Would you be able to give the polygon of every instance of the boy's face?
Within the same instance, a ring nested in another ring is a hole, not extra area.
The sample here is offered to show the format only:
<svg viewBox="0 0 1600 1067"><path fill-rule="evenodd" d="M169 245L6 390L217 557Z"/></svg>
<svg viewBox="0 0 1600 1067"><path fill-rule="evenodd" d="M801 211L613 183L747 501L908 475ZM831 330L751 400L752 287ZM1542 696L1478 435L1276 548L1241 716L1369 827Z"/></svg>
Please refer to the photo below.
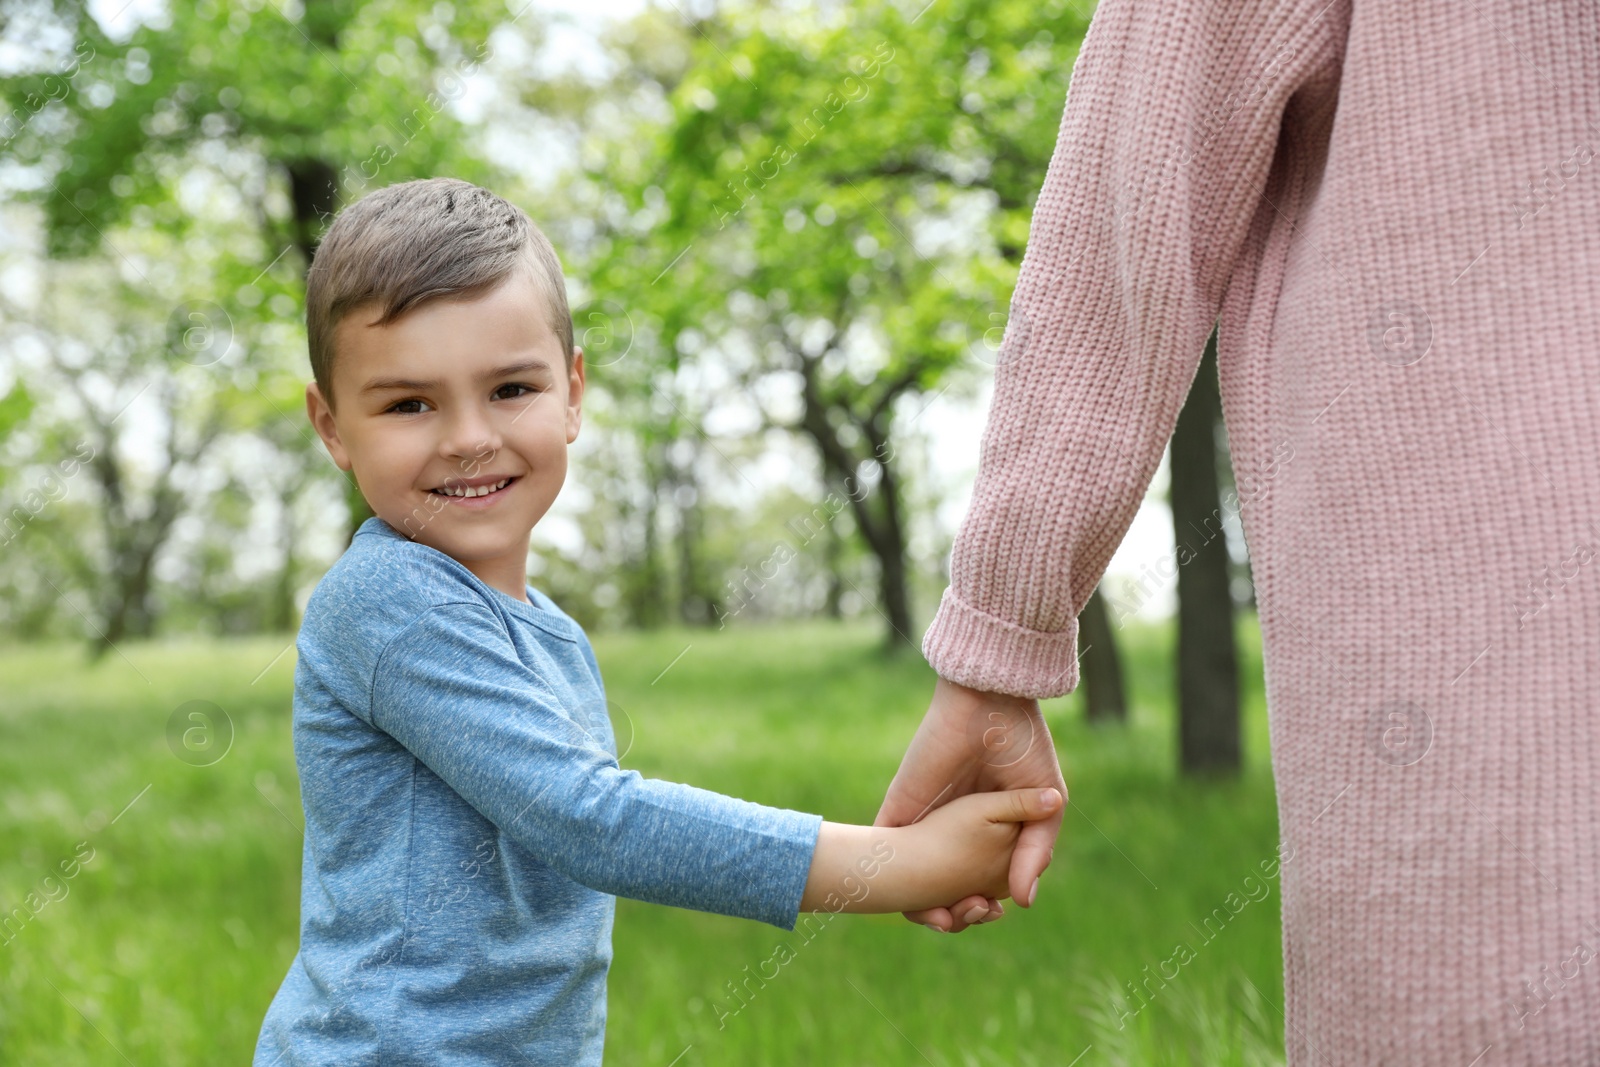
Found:
<svg viewBox="0 0 1600 1067"><path fill-rule="evenodd" d="M530 530L548 511L564 482L568 446L579 434L584 374L581 350L568 371L560 341L547 322L545 294L525 270L520 268L494 290L470 300L436 300L421 305L385 327L368 326L380 312L371 306L355 309L336 325L332 384L337 414L314 382L307 386L307 411L337 466L353 473L372 511L400 533L456 558L492 586L522 598Z"/></svg>

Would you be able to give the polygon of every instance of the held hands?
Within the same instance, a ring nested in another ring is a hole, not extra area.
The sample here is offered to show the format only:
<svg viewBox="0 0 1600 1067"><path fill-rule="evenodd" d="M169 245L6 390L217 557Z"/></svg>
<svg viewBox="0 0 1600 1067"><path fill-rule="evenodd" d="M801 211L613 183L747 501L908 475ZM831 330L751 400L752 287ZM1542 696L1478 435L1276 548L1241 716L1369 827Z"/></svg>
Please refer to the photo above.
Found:
<svg viewBox="0 0 1600 1067"><path fill-rule="evenodd" d="M1065 795L1053 788L976 793L956 798L905 829L907 860L915 885L902 912L942 907L967 895L1000 900L1011 896L1010 875L1019 838L1027 824L1045 819L1061 811Z"/></svg>
<svg viewBox="0 0 1600 1067"><path fill-rule="evenodd" d="M1046 819L1061 809L1065 795L1053 788L1033 788L959 796L910 827L882 828L823 822L800 909L868 913L905 912L939 907L952 900L975 894L980 899L1007 897L1014 852L1026 824Z"/></svg>
<svg viewBox="0 0 1600 1067"><path fill-rule="evenodd" d="M823 822L800 905L801 910L868 913L902 911L912 921L951 933L1003 915L999 898L1012 897L1025 907L1032 904L1040 875L1049 864L1068 796L1054 747L1036 700L976 691L941 678L926 716L909 746L873 827Z"/></svg>
<svg viewBox="0 0 1600 1067"><path fill-rule="evenodd" d="M940 678L925 717L910 744L874 824L880 827L897 827L933 819L942 805L953 806L956 798L985 791L1048 787L1068 796L1055 749L1036 700L977 691ZM1002 886L1023 907L1031 906L1039 877L1049 864L1064 812L1063 805L1023 826L1012 854L1008 879ZM940 906L906 908L907 919L948 932L959 932L975 922L989 921L1004 914L997 900L1006 893L972 893L964 898L951 897Z"/></svg>

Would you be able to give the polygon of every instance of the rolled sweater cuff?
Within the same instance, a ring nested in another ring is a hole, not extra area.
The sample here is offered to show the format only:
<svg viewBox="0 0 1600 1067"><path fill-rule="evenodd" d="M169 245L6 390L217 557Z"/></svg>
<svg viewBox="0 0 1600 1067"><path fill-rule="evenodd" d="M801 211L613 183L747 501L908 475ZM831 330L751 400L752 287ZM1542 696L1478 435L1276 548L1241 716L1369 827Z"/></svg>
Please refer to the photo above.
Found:
<svg viewBox="0 0 1600 1067"><path fill-rule="evenodd" d="M1078 662L1076 656L1078 621L1074 617L1066 628L1056 633L1030 630L975 608L947 588L936 616L923 637L922 652L939 676L973 689L1039 699L1062 695L1075 689L1078 683Z"/></svg>

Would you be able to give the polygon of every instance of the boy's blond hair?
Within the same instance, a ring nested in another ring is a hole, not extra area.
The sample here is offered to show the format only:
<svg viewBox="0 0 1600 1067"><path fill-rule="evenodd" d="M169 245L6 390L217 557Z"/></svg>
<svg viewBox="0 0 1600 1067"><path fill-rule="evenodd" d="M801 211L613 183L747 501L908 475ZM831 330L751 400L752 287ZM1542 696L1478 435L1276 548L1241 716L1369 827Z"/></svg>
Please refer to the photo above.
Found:
<svg viewBox="0 0 1600 1067"><path fill-rule="evenodd" d="M340 320L357 307L374 303L381 314L375 325L386 325L428 300L481 296L505 281L521 265L545 289L550 326L561 341L569 369L574 358L573 328L560 262L550 242L524 211L490 191L456 178L429 178L395 184L373 192L340 212L321 242L308 273L306 313L310 360L314 379L331 409L334 403L331 384L334 330Z"/></svg>

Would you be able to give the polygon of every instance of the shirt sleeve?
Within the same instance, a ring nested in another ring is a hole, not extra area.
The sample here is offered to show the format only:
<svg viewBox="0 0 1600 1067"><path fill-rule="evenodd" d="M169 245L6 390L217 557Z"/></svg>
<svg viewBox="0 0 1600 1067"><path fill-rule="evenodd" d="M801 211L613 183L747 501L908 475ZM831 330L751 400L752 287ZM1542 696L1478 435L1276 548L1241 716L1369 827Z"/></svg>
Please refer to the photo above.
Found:
<svg viewBox="0 0 1600 1067"><path fill-rule="evenodd" d="M563 706L564 686L542 678L522 661L498 617L485 604L454 603L432 608L392 639L377 661L371 704L372 724L389 733L481 813L534 855L574 881L610 894L762 921L792 930L821 822L820 816L755 804L682 784L650 779L626 769L579 724L584 710Z"/></svg>
<svg viewBox="0 0 1600 1067"><path fill-rule="evenodd" d="M1058 139L1035 210L999 356L972 503L953 546L950 584L923 642L924 654L941 677L979 689L1040 699L1077 687L1077 619L1128 528L1159 463L1217 317L1227 284L1258 211L1273 211L1263 192L1279 146L1279 124L1294 90L1342 55L1339 6L1327 2L1183 3L1101 0L1075 65Z"/></svg>

